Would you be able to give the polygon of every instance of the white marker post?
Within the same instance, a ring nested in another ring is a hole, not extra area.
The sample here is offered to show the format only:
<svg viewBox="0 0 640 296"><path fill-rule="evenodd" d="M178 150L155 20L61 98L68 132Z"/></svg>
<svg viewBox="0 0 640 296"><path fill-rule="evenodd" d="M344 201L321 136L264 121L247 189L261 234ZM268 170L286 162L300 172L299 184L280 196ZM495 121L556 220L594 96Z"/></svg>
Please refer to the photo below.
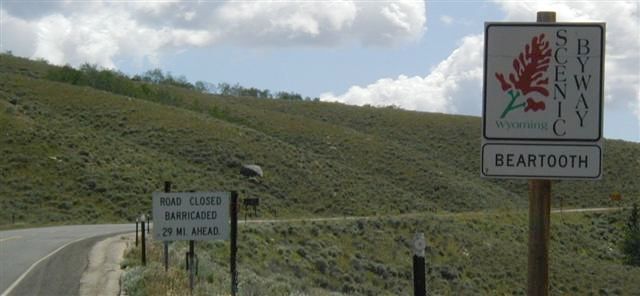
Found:
<svg viewBox="0 0 640 296"><path fill-rule="evenodd" d="M426 296L426 284L425 261L425 252L426 242L424 237L424 233L418 232L414 234L413 249L414 253L413 260L414 292L414 296Z"/></svg>
<svg viewBox="0 0 640 296"><path fill-rule="evenodd" d="M141 243L142 261L142 265L145 266L146 266L146 247L145 228L145 222L146 218L144 214L142 214L140 218L141 226Z"/></svg>

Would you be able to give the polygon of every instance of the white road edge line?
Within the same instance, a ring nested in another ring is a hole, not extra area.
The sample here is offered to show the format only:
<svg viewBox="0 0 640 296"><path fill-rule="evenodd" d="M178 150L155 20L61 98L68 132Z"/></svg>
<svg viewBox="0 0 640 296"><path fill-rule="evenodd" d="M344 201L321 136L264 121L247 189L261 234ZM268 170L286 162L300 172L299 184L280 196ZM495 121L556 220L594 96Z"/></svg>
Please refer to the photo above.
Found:
<svg viewBox="0 0 640 296"><path fill-rule="evenodd" d="M9 293L25 278L27 274L33 270L38 264L52 256L56 253L69 245L82 240L92 237L93 236L86 236L88 237L83 237L72 241L67 243L53 251L47 255L43 257L34 263L10 286L3 292L0 296L8 296Z"/></svg>

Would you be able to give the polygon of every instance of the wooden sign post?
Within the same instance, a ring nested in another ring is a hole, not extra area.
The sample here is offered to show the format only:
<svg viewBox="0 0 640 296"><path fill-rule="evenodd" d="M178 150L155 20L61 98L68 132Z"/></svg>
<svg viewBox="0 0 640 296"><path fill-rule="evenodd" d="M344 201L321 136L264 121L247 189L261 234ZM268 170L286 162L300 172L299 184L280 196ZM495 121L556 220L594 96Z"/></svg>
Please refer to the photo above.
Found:
<svg viewBox="0 0 640 296"><path fill-rule="evenodd" d="M548 295L549 287L548 275L549 275L549 254L550 220L551 186L551 180L536 180L534 179L529 181L529 230L528 253L528 295L537 295L544 296ZM556 21L556 16L555 12L537 12L537 22L544 23L552 23Z"/></svg>
<svg viewBox="0 0 640 296"><path fill-rule="evenodd" d="M528 295L548 295L549 281L548 282L549 267L548 260L549 256L550 218L551 180L529 180L529 228L528 251Z"/></svg>
<svg viewBox="0 0 640 296"><path fill-rule="evenodd" d="M549 291L549 259L551 180L599 180L602 176L602 126L604 101L603 78L606 23L556 23L556 12L537 12L536 23L518 22L486 22L485 27L485 59L483 89L483 114L481 176L490 178L527 179L529 192L528 278L527 295L546 296Z"/></svg>

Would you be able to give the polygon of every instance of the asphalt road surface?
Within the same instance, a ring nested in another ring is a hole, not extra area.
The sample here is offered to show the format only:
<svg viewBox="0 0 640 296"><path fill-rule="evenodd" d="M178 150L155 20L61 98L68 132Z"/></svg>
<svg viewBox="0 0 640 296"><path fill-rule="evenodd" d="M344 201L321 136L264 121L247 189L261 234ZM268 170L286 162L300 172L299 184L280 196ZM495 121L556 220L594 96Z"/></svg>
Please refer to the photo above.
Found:
<svg viewBox="0 0 640 296"><path fill-rule="evenodd" d="M68 296L77 295L82 274L87 265L88 255L93 245L105 237L119 233L135 231L135 224L106 224L102 225L83 225L50 227L0 231L0 296L45 295L57 296L55 295Z"/></svg>

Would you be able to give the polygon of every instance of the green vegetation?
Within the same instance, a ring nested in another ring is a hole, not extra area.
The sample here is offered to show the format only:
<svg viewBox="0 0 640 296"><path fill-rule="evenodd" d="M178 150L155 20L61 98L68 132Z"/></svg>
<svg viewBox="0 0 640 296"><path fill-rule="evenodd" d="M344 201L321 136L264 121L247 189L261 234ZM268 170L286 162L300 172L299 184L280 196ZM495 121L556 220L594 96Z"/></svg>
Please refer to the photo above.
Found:
<svg viewBox="0 0 640 296"><path fill-rule="evenodd" d="M523 294L526 259L526 182L479 179L480 118L405 111L392 108L356 107L297 98L289 99L269 91L221 84L215 87L201 81L192 85L184 79L157 70L133 77L87 65L78 69L54 66L7 55L0 55L0 218L0 227L10 227L13 215L20 226L131 221L140 213L150 211L151 193L162 190L164 180L173 181L175 191L200 190L238 190L241 197L261 197L260 218L370 216L379 218L310 223L241 224L240 263L241 295L329 295L334 294L403 295L410 294L410 240L416 230L426 232L429 286L439 294ZM640 275L637 267L624 266L623 241L626 218L618 213L554 215L552 226L552 294L609 294L634 295ZM604 151L604 179L596 182L562 181L553 183L553 207L627 207L640 200L640 144L607 139ZM128 254L126 287L131 295L154 295L168 291L185 291L184 243L171 244L173 270L166 275L159 261L161 247L153 244L148 268L137 267L136 249ZM199 294L228 292L228 243L198 243L200 262ZM245 178L239 172L242 164L259 164L266 174L261 178ZM142 286L140 279L160 279L162 286ZM624 199L616 204L607 198L611 192L620 192Z"/></svg>
<svg viewBox="0 0 640 296"><path fill-rule="evenodd" d="M415 231L426 233L427 245L426 254L427 286L430 293L438 295L526 295L527 245L526 239L528 222L526 214L497 211L459 214L425 215L410 217L384 217L372 219L319 222L240 224L239 237L239 295L412 295L412 238ZM621 264L623 255L617 247L622 236L621 226L625 219L622 211L608 214L554 214L551 232L550 269L550 295L636 295L640 288L640 268L630 268ZM162 245L158 243L151 244L149 262L154 262L144 269L138 269L140 249L133 249L126 262L134 268L125 282L139 292L143 284L156 283L139 295L155 295L152 291L167 291L188 294L188 282L184 268L184 255L187 249L186 242L170 244L170 273L165 273L162 264ZM196 249L200 262L195 295L228 295L230 290L229 259L229 244L220 242L196 242Z"/></svg>
<svg viewBox="0 0 640 296"><path fill-rule="evenodd" d="M78 69L68 66L49 68L44 77L50 80L85 86L107 91L117 94L151 100L167 102L176 105L175 98L171 91L161 86L177 87L202 93L217 94L224 96L241 97L250 97L264 99L275 99L299 101L304 99L300 94L281 91L272 94L270 90L262 90L252 87L248 88L240 86L239 84L231 85L227 83L220 83L216 86L211 83L200 81L192 84L183 76L175 77L170 73L164 73L159 69L150 70L141 75L136 75L131 78L123 73L107 69L99 69L96 65L84 64ZM307 97L303 100L312 100ZM152 85L157 87L150 87Z"/></svg>
<svg viewBox="0 0 640 296"><path fill-rule="evenodd" d="M638 205L634 204L627 222L624 234L623 247L624 258L624 262L629 265L640 266L640 215Z"/></svg>

